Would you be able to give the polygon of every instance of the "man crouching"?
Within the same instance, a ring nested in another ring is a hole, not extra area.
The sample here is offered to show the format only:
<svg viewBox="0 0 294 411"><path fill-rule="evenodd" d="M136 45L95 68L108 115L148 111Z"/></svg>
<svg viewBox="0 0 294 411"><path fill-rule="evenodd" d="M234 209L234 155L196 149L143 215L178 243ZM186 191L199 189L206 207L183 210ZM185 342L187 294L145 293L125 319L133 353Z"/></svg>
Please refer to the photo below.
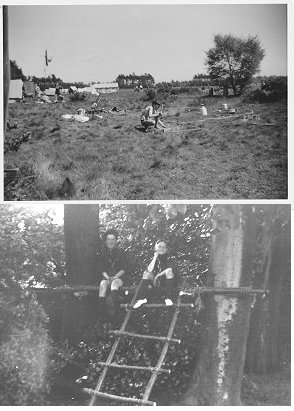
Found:
<svg viewBox="0 0 294 411"><path fill-rule="evenodd" d="M159 110L160 104L158 101L154 100L150 106L146 107L141 116L141 123L144 128L145 126L145 130L146 132L149 127L155 126L153 127L157 129L160 127L158 125L162 126L162 128L165 128L165 125L161 122L160 118L162 115L162 111Z"/></svg>

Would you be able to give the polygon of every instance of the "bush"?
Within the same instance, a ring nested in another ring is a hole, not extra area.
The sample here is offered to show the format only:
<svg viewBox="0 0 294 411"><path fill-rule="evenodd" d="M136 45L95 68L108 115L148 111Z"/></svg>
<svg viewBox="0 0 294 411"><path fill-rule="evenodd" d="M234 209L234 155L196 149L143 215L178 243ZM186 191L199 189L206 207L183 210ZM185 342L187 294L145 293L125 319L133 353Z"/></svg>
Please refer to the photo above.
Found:
<svg viewBox="0 0 294 411"><path fill-rule="evenodd" d="M146 90L145 91L145 95L144 100L147 101L154 100L156 96L156 90L154 89L148 89Z"/></svg>
<svg viewBox="0 0 294 411"><path fill-rule="evenodd" d="M71 94L69 94L69 97L72 102L73 101L82 101L86 100L87 96L88 95L84 92L80 93L79 92L75 92Z"/></svg>
<svg viewBox="0 0 294 411"><path fill-rule="evenodd" d="M47 375L48 371L48 362L50 350L49 338L46 330L44 326L47 320L43 310L38 303L33 295L30 295L20 288L17 284L12 282L6 287L2 280L0 285L4 285L4 291L0 293L0 333L1 337L0 354L0 404L9 406L16 405L45 405L45 397L49 390Z"/></svg>
<svg viewBox="0 0 294 411"><path fill-rule="evenodd" d="M256 102L260 103L271 102L275 102L282 99L287 98L287 77L277 77L273 76L266 79L263 83L261 87L258 83L252 83L247 86L243 89L242 96L242 101L252 103Z"/></svg>

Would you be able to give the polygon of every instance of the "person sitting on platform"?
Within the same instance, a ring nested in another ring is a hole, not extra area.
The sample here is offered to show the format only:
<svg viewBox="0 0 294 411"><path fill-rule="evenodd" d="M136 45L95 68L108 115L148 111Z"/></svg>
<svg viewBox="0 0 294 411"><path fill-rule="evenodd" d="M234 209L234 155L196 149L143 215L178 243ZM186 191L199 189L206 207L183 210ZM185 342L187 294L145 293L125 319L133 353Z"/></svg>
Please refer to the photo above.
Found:
<svg viewBox="0 0 294 411"><path fill-rule="evenodd" d="M103 278L100 283L99 290L100 310L105 313L106 304L110 315L114 315L119 305L119 291L123 284L123 279L126 273L128 264L126 253L117 246L118 234L116 230L110 229L105 234L105 249L102 251L100 259L100 273Z"/></svg>
<svg viewBox="0 0 294 411"><path fill-rule="evenodd" d="M173 268L173 264L170 259L165 241L158 240L155 245L155 252L152 260L147 269L143 274L143 278L138 294L137 300L133 307L135 309L139 308L139 307L148 302L148 299L150 292L153 289L158 287L163 288L165 285L165 304L168 306L174 305L172 300L175 287L175 269Z"/></svg>

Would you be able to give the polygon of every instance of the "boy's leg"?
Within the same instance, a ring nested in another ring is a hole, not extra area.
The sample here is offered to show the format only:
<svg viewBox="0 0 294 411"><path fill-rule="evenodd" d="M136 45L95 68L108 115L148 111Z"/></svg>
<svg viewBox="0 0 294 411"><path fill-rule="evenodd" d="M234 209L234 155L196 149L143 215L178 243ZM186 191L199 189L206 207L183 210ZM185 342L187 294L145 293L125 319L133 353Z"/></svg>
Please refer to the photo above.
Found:
<svg viewBox="0 0 294 411"><path fill-rule="evenodd" d="M142 304L147 303L148 295L150 291L151 288L153 288L154 276L151 272L147 271L145 271L143 275L143 277L138 293L137 297L137 301L134 305L133 308L139 308Z"/></svg>
<svg viewBox="0 0 294 411"><path fill-rule="evenodd" d="M109 281L105 279L100 282L99 293L99 306L100 316L101 318L105 316L105 309L106 295L110 285L110 283Z"/></svg>
<svg viewBox="0 0 294 411"><path fill-rule="evenodd" d="M118 318L118 314L120 302L120 297L119 292L120 289L123 285L123 281L119 278L114 280L111 283L111 290L110 294L107 298L107 304L106 302L107 308L107 310L109 317L114 326Z"/></svg>
<svg viewBox="0 0 294 411"><path fill-rule="evenodd" d="M172 271L172 269L168 269L166 275L166 290L165 301L166 305L172 305L173 303L172 301L173 297L175 284L174 275Z"/></svg>

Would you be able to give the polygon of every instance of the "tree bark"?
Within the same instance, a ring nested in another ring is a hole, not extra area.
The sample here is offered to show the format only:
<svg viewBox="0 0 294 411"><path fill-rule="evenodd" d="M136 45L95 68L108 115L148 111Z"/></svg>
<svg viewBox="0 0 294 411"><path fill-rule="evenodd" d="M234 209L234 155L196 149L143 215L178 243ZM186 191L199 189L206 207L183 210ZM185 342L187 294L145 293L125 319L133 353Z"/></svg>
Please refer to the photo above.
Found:
<svg viewBox="0 0 294 411"><path fill-rule="evenodd" d="M97 205L91 204L66 204L64 207L64 221L65 241L66 263L66 273L67 283L73 285L95 285L99 284L97 261L97 255L99 240L99 211Z"/></svg>
<svg viewBox="0 0 294 411"><path fill-rule="evenodd" d="M66 263L66 276L68 285L99 285L97 257L97 253L99 246L99 209L97 205L87 204L69 204L64 206L64 221L65 241ZM87 333L92 329L97 319L98 297L96 292L89 292L85 293L74 293L63 296L63 319L61 327L60 335L62 339L67 338L69 341L74 343L85 338Z"/></svg>
<svg viewBox="0 0 294 411"><path fill-rule="evenodd" d="M280 324L283 323L284 317L290 317L290 303L287 310L287 305L281 310L283 291L283 285L287 279L287 275L290 275L289 267L290 255L290 242L289 225L283 227L283 222L278 219L275 223L273 231L275 236L271 242L271 246L268 252L264 277L263 281L265 285L269 290L269 295L265 298L258 298L254 306L251 317L249 337L248 338L246 360L246 371L258 374L264 374L277 369L280 365L281 360L280 358L281 354L280 346L284 343L282 335L280 340Z"/></svg>
<svg viewBox="0 0 294 411"><path fill-rule="evenodd" d="M251 297L245 294L241 296L212 296L207 298L206 318L201 349L190 384L181 402L184 405L241 405L240 397L242 377L246 348L246 344L249 326ZM253 247L255 227L251 206L231 205L219 205L214 208L213 223L214 233L211 246L212 258L208 284L217 287L238 287L251 285L251 275Z"/></svg>

